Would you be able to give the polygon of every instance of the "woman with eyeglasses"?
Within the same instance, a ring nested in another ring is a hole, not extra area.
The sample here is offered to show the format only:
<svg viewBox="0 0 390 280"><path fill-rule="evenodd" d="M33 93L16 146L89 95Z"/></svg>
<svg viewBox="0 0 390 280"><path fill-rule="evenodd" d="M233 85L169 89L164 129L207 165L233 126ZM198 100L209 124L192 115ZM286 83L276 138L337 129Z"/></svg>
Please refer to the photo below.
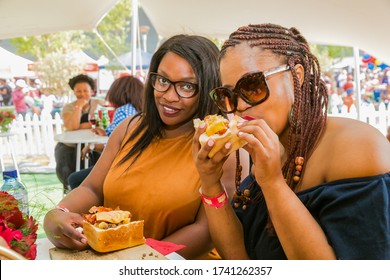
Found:
<svg viewBox="0 0 390 280"><path fill-rule="evenodd" d="M85 236L76 230L82 223L81 213L87 213L92 206L119 207L132 213L132 220L145 220L144 237L181 244L187 246L177 253L187 259L207 257L207 253L213 248L208 229L206 218L199 194L200 180L192 156L192 141L194 133L193 119L216 113L218 109L209 96L209 92L220 84L218 65L218 48L209 40L201 36L178 35L169 39L156 51L151 60L150 73L145 86L145 98L142 113L120 123L110 136L109 140L99 160L89 175L79 187L69 193L59 204L59 208L49 211L45 217L44 226L48 237L55 246L76 249L84 249L87 245ZM234 193L234 178L235 158L225 164L224 181L227 189Z"/></svg>
<svg viewBox="0 0 390 280"><path fill-rule="evenodd" d="M245 149L249 152L253 164L250 175L238 187L231 203L221 203L205 207L212 238L221 257L228 259L390 259L390 156L390 146L384 136L376 129L362 122L350 119L327 117L327 93L325 84L321 79L320 65L310 50L307 41L296 28L286 28L272 24L261 24L242 27L232 33L221 49L220 56L220 67L222 86L211 91L211 96L222 111L229 114L234 113L246 119L239 127L239 137L247 142ZM193 155L202 181L202 195L212 201L224 193L220 176L222 166L231 145L227 143L212 159L207 156L214 143L211 139L202 149L197 139L205 129L199 128L194 136Z"/></svg>

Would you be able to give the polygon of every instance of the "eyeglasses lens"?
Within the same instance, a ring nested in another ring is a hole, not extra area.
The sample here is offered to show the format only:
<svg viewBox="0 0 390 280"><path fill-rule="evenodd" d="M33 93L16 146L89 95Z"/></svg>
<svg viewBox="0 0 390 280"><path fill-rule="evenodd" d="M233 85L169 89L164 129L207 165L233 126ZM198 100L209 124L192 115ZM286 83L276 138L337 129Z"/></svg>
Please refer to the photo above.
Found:
<svg viewBox="0 0 390 280"><path fill-rule="evenodd" d="M266 99L268 95L268 90L264 76L262 73L256 73L247 76L241 79L238 83L236 87L240 94L239 94L248 104L252 104L257 103Z"/></svg>
<svg viewBox="0 0 390 280"><path fill-rule="evenodd" d="M159 76L154 74L150 76L151 80L151 83L154 89L155 89L162 92L166 91L170 85L171 84L167 81L165 81Z"/></svg>
<svg viewBox="0 0 390 280"><path fill-rule="evenodd" d="M235 100L233 96L233 92L226 88L220 87L222 88L217 88L212 91L211 94L212 99L221 110L226 113L229 113L235 110Z"/></svg>
<svg viewBox="0 0 390 280"><path fill-rule="evenodd" d="M268 89L263 73L259 72L259 73L252 74L242 78L238 81L235 90L236 94L227 88L223 87L217 88L211 92L211 96L214 101L220 109L226 113L230 113L236 111L237 99L237 95L241 98L247 103L251 105L256 105L264 101L268 98Z"/></svg>

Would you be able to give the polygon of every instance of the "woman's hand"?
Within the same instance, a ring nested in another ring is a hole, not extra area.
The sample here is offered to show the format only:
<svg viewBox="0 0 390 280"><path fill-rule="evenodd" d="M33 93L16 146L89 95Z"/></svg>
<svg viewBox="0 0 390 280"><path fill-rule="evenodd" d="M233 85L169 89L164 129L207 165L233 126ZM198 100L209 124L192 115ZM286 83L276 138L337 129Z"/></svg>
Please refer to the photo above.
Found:
<svg viewBox="0 0 390 280"><path fill-rule="evenodd" d="M89 99L79 98L76 101L75 106L76 106L82 109L83 110L87 109L89 105Z"/></svg>
<svg viewBox="0 0 390 280"><path fill-rule="evenodd" d="M92 128L92 132L100 136L106 136L106 134L105 130L102 129L98 127L93 129Z"/></svg>
<svg viewBox="0 0 390 280"><path fill-rule="evenodd" d="M215 192L220 193L220 180L222 176L224 163L228 157L227 154L231 146L231 143L226 143L224 147L219 151L211 158L207 157L216 142L210 138L206 144L202 148L199 142L199 137L205 130L206 125L202 124L195 132L192 145L192 152L194 161L199 173L202 184L202 191L204 195L211 194ZM210 190L211 187L218 188L214 190Z"/></svg>
<svg viewBox="0 0 390 280"><path fill-rule="evenodd" d="M75 249L80 250L87 248L87 239L82 233L83 218L78 214L74 213L70 213L64 212L58 209L53 209L47 213L44 219L44 227L46 234L48 238L56 247L63 248Z"/></svg>
<svg viewBox="0 0 390 280"><path fill-rule="evenodd" d="M81 159L84 160L87 158L89 159L89 152L94 149L92 149L92 145L95 146L95 144L88 144L82 149L81 154Z"/></svg>
<svg viewBox="0 0 390 280"><path fill-rule="evenodd" d="M282 164L282 159L284 155L284 148L280 142L277 134L275 134L265 121L261 119L257 119L238 124L239 132L238 136L249 143L244 147L250 154L252 159L253 165L252 169L254 173L256 180L260 186L264 187L270 184L272 185L277 180L283 179L283 175L281 170Z"/></svg>

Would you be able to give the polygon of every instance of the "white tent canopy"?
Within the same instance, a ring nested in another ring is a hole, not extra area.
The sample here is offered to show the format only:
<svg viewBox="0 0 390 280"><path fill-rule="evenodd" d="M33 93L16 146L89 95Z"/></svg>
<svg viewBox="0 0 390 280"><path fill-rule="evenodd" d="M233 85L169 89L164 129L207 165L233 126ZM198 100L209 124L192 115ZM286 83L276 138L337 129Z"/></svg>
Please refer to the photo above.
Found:
<svg viewBox="0 0 390 280"><path fill-rule="evenodd" d="M91 30L97 26L100 21L111 8L114 7L119 0L27 0L1 0L0 3L1 18L0 39L19 37L27 35L38 35L63 31L74 30Z"/></svg>
<svg viewBox="0 0 390 280"><path fill-rule="evenodd" d="M238 27L252 23L261 23L270 22L289 27L297 27L310 42L319 43L351 46L360 48L388 64L390 63L390 38L386 23L390 14L390 0L384 0L268 0L245 0L241 1L223 0L198 0L194 1L186 0L139 0L140 4L161 36L166 37L180 33L193 33L215 38L225 38ZM34 35L71 30L93 30L104 16L120 0L0 0L1 20L0 39L16 37L27 35Z"/></svg>
<svg viewBox="0 0 390 280"><path fill-rule="evenodd" d="M384 62L390 64L390 34L386 24L390 14L390 0L285 0L247 0L239 1L217 0L198 0L194 1L182 0L138 0L160 35L166 37L180 33L193 33L215 38L227 38L229 34L239 27L252 23L273 23L285 26L298 28L309 41L315 43L356 47L369 53Z"/></svg>
<svg viewBox="0 0 390 280"><path fill-rule="evenodd" d="M20 56L14 54L0 47L0 78L24 77L30 77L34 76L34 73L28 70L28 65L33 63L32 61L24 58Z"/></svg>

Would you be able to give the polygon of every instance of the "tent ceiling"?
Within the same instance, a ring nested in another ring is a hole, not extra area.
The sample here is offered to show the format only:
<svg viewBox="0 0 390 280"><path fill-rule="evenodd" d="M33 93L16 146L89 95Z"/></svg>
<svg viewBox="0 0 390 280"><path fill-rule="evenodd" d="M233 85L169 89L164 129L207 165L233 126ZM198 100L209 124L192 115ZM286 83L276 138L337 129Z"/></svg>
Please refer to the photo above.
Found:
<svg viewBox="0 0 390 280"><path fill-rule="evenodd" d="M1 18L0 39L4 39L29 35L38 35L63 31L74 30L93 30L104 16L119 0L27 0L1 0L0 3Z"/></svg>
<svg viewBox="0 0 390 280"><path fill-rule="evenodd" d="M216 0L199 0L193 1L179 0L140 0L141 5L160 35L166 37L180 33L193 33L215 38L226 38L233 31L239 27L251 23L273 23L285 26L298 28L307 39L314 43L349 46L356 47L367 52L386 63L390 63L390 37L385 23L390 14L390 0L384 0L295 0L248 0L238 1Z"/></svg>

